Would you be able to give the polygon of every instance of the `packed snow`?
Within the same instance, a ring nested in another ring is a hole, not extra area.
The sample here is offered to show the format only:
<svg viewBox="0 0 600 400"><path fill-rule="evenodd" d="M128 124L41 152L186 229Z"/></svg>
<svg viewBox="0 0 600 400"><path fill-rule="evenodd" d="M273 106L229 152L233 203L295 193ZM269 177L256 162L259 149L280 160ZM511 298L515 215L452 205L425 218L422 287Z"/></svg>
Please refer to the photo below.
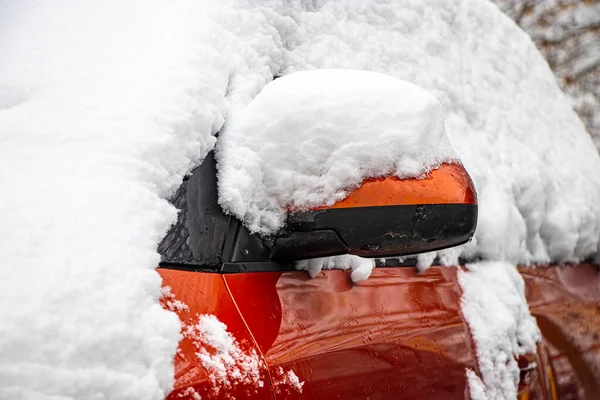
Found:
<svg viewBox="0 0 600 400"><path fill-rule="evenodd" d="M457 264L458 257L508 260L525 264L552 261L579 261L597 252L600 235L600 213L595 201L600 195L600 156L565 95L560 91L548 66L529 38L492 4L481 1L439 2L411 1L393 5L372 1L343 2L331 1L318 6L275 8L276 12L293 17L294 26L285 17L273 26L284 26L284 63L280 68L280 75L307 69L340 68L365 68L409 81L423 88L443 104L446 117L445 128L451 142L473 179L479 195L480 217L474 240L459 251L452 249L436 254L448 264ZM273 146L295 159L312 158L332 147L328 138L316 142L305 124L302 134L295 135L290 151L278 142L262 142L265 149L258 151L255 143L238 141L241 127L251 128L256 120L271 114L274 125L283 124L273 103L258 96L247 108L232 108L220 145L219 158L222 179L232 179L221 184L221 202L254 229L276 225L281 221L271 219L261 220L264 211L249 207L251 200L238 198L242 192L258 196L268 192L281 203L292 203L286 197L300 182L294 180L288 185L264 176L260 163L262 155L274 153ZM303 169L303 182L309 189L311 179L324 173L323 165ZM328 114L322 110L313 119L299 114L294 121L314 121L313 130L326 129L318 122ZM359 185L361 174L356 174L344 185ZM276 79L265 91L265 97L279 86ZM297 94L278 99L284 104L295 101ZM360 120L363 110L354 110L350 118ZM240 177L257 184L257 188L247 188ZM234 157L249 158L246 166ZM280 138L289 138L288 132L277 132ZM304 205L312 203L305 197L300 200ZM266 140L275 135L261 132ZM368 121L370 108L364 115ZM230 156L222 149L227 146ZM337 168L345 161L342 157ZM280 208L290 204L277 204Z"/></svg>
<svg viewBox="0 0 600 400"><path fill-rule="evenodd" d="M302 393L304 384L304 382L300 380L294 371L290 369L290 370L285 371L283 367L279 367L274 371L270 373L272 374L271 379L272 379L275 392L278 394L288 395L294 392Z"/></svg>
<svg viewBox="0 0 600 400"><path fill-rule="evenodd" d="M166 285L161 291L160 302L165 309L176 312L181 321L181 334L183 338L188 339L193 347L195 360L206 370L210 385L209 396L226 399L233 398L230 391L243 387L248 393L252 393L261 388L268 382L272 383L280 393L302 392L303 383L299 379L292 369L280 367L271 372L269 378L265 374L266 365L254 347L242 345L228 330L227 325L211 314L194 314L188 305L176 298L170 287ZM202 398L196 389L190 387L177 393L177 398L193 399Z"/></svg>
<svg viewBox="0 0 600 400"><path fill-rule="evenodd" d="M578 261L596 253L600 236L600 214L596 204L600 194L600 157L534 44L505 16L486 0L444 0L295 2L227 0L216 2L141 0L125 3L114 0L95 3L60 0L51 3L2 0L0 18L0 186L5 190L0 203L0 254L2 278L0 289L0 398L75 398L160 399L170 390L180 325L175 315L159 306L160 279L154 269L158 263L157 244L177 215L166 199L215 143L214 135L226 122L243 125L244 108L275 75L323 68L366 69L411 82L437 98L445 109L445 131L477 186L480 209L479 225L473 243L436 254L449 265L457 262L459 256L521 262ZM303 148L299 136L294 148L317 154L326 141ZM482 369L482 393L495 387ZM256 163L249 163L248 176L258 183ZM496 354L481 340L479 354ZM261 219L250 214L244 219L249 225ZM474 333L479 320L475 316L469 325ZM509 339L503 351L515 351ZM524 308L508 306L519 314ZM368 167L378 173L386 168ZM358 181L364 171L353 174Z"/></svg>
<svg viewBox="0 0 600 400"><path fill-rule="evenodd" d="M368 279L375 265L375 260L351 255L340 255L342 256L325 257L297 261L296 268L300 270L306 270L311 277L316 277L322 269L338 269L351 270L350 278L354 282L359 282Z"/></svg>
<svg viewBox="0 0 600 400"><path fill-rule="evenodd" d="M273 76L268 64L276 61L279 50L263 17L251 15L241 22L243 12L214 6L214 15L206 11L209 4L195 1L73 2L68 0L48 2L0 0L0 186L4 191L0 204L0 272L0 399L70 398L163 399L173 383L173 359L179 338L180 324L175 314L158 305L161 282L155 268L161 260L155 248L178 212L165 200L180 185L182 177L215 145L215 134L224 122L229 95L242 87L244 96L250 96ZM246 32L261 41L260 54L243 43ZM237 26L235 35L226 28ZM223 24L214 22L218 13Z"/></svg>
<svg viewBox="0 0 600 400"><path fill-rule="evenodd" d="M213 392L216 397L222 389L231 389L238 385L242 385L260 387L264 386L264 378L261 374L260 366L264 364L261 358L254 349L249 353L244 351L239 345L237 341L227 330L227 326L213 315L205 314L198 316L196 324L189 324L184 327L183 335L193 340L194 346L197 351L196 356L200 361L203 367L207 370Z"/></svg>
<svg viewBox="0 0 600 400"><path fill-rule="evenodd" d="M403 178L422 176L442 163L456 161L456 155L445 134L443 110L439 102L424 90L410 83L383 74L367 71L327 69L295 73L278 79L268 84L248 106L233 114L228 120L226 130L219 140L218 148L219 172L219 200L222 207L240 219L254 232L265 234L272 233L284 225L286 212L290 209L304 209L332 204L343 199L366 178L393 175Z"/></svg>
<svg viewBox="0 0 600 400"><path fill-rule="evenodd" d="M474 341L481 378L469 371L467 375L472 399L516 399L520 371L517 361L519 355L536 352L536 343L542 338L535 320L530 314L524 292L524 281L513 264L489 261L466 265L467 271L458 270L458 279L463 292L461 302L461 309Z"/></svg>

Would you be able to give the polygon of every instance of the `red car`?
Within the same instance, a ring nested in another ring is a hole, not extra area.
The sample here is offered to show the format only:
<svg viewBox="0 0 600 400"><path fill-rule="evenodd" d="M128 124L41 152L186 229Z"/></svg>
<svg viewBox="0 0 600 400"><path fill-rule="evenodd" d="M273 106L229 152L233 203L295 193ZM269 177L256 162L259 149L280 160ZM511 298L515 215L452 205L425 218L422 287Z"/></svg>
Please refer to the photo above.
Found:
<svg viewBox="0 0 600 400"><path fill-rule="evenodd" d="M268 239L251 234L235 217L224 215L217 202L215 160L211 155L184 183L172 200L181 211L179 219L159 247L163 260L159 269L164 284L163 306L177 312L183 324L182 337L175 360L175 384L169 399L245 398L268 399L469 399L466 368L479 372L474 344L460 307L461 290L457 280L457 267L434 266L419 274L414 260L409 257L402 262L383 257L413 254L458 245L468 241L475 231L477 216L476 193L469 177L460 164L445 164L422 180L399 180L395 178L369 180L344 200L328 208L288 213L287 229ZM591 264L564 266L543 266L521 269L529 305L544 336L536 354L523 355L518 361L521 369L519 396L524 399L600 399L600 283L598 266ZM294 268L294 260L350 253L379 260L369 279L353 284L347 270L325 270L314 278Z"/></svg>

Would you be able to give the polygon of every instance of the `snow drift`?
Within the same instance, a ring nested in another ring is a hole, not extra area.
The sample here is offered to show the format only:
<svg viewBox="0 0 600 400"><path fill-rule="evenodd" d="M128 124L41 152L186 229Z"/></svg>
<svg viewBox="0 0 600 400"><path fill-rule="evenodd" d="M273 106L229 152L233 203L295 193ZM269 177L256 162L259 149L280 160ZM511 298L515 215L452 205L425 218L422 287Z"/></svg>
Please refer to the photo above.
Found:
<svg viewBox="0 0 600 400"><path fill-rule="evenodd" d="M487 262L466 265L467 271L458 270L458 279L463 292L461 303L461 310L470 328L471 334L475 343L481 379L472 371L468 370L467 375L472 398L477 399L516 399L520 371L516 357L525 354L536 354L536 343L542 338L534 317L530 314L524 292L524 282L514 265L504 262Z"/></svg>
<svg viewBox="0 0 600 400"><path fill-rule="evenodd" d="M70 398L163 399L173 381L173 358L179 338L180 323L175 315L159 307L160 277L154 270L160 260L155 248L178 212L166 200L192 166L216 143L213 134L221 128L225 118L227 88L245 87L244 94L249 97L273 75L267 63L278 57L268 53L268 45L279 51L262 17L237 24L241 12L194 1L171 2L161 1L54 2L0 1L0 188L0 272L0 399ZM245 30L255 38L264 36L260 56L242 43ZM235 35L214 21L217 15L238 27ZM227 82L239 70L235 83Z"/></svg>

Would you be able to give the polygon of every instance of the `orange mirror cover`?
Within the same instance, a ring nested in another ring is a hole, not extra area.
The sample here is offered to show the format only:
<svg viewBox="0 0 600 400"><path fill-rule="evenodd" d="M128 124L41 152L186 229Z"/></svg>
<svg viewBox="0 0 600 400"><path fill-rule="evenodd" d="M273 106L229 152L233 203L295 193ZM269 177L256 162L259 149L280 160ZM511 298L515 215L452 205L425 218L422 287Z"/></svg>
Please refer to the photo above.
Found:
<svg viewBox="0 0 600 400"><path fill-rule="evenodd" d="M464 167L459 163L444 163L438 168L430 172L423 178L401 179L395 176L367 179L347 197L331 206L318 207L313 209L351 208L358 207L404 205L441 204L477 204L477 195L472 180Z"/></svg>

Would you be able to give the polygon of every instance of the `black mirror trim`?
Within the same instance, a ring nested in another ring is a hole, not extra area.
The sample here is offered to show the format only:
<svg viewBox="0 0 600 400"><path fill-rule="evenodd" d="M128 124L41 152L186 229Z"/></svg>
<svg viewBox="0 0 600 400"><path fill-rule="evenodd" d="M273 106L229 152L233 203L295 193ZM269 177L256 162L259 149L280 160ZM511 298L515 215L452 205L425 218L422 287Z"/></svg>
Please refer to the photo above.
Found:
<svg viewBox="0 0 600 400"><path fill-rule="evenodd" d="M477 222L478 206L473 204L434 204L430 205L411 205L344 208L304 211L288 214L288 233L278 237L270 253L270 258L277 261L288 261L342 254L351 254L363 257L387 257L402 256L438 250L463 244L469 241L474 234ZM324 231L336 233L339 241L349 249L346 253L342 252L340 247L334 247L325 255L322 248L315 250L311 236L320 237Z"/></svg>

